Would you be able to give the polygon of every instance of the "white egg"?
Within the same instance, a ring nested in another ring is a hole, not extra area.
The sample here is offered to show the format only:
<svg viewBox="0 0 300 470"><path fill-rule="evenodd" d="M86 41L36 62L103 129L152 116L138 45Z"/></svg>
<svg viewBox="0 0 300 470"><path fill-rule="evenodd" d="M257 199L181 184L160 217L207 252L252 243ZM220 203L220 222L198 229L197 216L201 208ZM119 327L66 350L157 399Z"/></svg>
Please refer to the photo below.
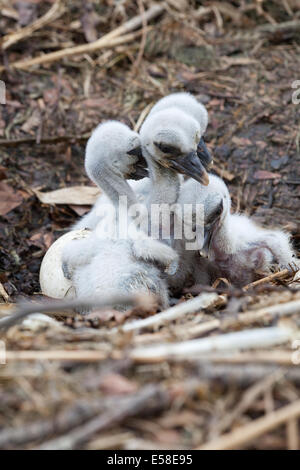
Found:
<svg viewBox="0 0 300 470"><path fill-rule="evenodd" d="M77 239L85 238L89 236L91 232L90 230L81 229L71 231L62 236L52 244L46 253L43 259L40 270L40 284L42 293L47 296L58 299L65 298L75 298L75 291L70 280L66 279L63 273L62 266L62 251L65 245L72 240Z"/></svg>

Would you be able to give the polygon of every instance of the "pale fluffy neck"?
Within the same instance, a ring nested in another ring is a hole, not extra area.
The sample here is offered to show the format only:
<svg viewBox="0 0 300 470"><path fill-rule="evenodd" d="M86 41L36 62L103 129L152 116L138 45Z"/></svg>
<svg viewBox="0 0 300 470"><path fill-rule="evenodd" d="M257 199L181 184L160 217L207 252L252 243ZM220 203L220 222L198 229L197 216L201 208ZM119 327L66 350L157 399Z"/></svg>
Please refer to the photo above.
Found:
<svg viewBox="0 0 300 470"><path fill-rule="evenodd" d="M115 208L119 208L119 198L126 195L128 208L132 205L138 203L135 193L129 185L127 181L109 169L104 167L99 174L97 179L97 183L101 190L108 196Z"/></svg>
<svg viewBox="0 0 300 470"><path fill-rule="evenodd" d="M173 171L163 167L152 160L151 156L144 148L143 150L144 156L147 162L151 184L150 194L149 195L146 202L148 210L148 226L150 230L149 234L158 233L160 240L164 239L164 243L171 244L172 237L168 240L163 237L162 232L163 228L159 220L155 223L151 217L152 205L157 204L157 205L164 204L171 206L177 202L180 191L180 180L178 174ZM159 226L156 226L157 222Z"/></svg>
<svg viewBox="0 0 300 470"><path fill-rule="evenodd" d="M180 180L178 175L175 171L165 168L153 161L146 149L142 149L147 162L149 170L149 174L151 182L151 188L150 195L148 199L148 207L152 204L172 204L176 203L179 196L180 190Z"/></svg>
<svg viewBox="0 0 300 470"><path fill-rule="evenodd" d="M233 253L234 249L231 242L230 225L230 214L227 214L221 222L214 236L212 241L211 248L213 250L214 258L217 259L222 259Z"/></svg>

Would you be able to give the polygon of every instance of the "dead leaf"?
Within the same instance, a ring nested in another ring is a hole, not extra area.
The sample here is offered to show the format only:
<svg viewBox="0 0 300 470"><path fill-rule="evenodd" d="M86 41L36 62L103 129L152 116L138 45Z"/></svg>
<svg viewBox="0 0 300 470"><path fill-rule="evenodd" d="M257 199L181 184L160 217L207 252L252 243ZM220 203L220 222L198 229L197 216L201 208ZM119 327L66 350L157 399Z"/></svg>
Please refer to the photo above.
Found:
<svg viewBox="0 0 300 470"><path fill-rule="evenodd" d="M98 35L96 27L99 23L99 16L95 13L93 9L93 5L87 3L84 7L85 8L85 12L83 16L82 17L81 22L85 37L87 41L88 42L92 42L97 40L98 39Z"/></svg>
<svg viewBox="0 0 300 470"><path fill-rule="evenodd" d="M6 106L9 106L16 109L19 109L23 107L23 105L19 102L15 100L11 100L7 99L6 102Z"/></svg>
<svg viewBox="0 0 300 470"><path fill-rule="evenodd" d="M165 430L161 429L163 430L158 430L155 434L156 441L161 443L168 444L175 444L180 442L180 434L178 431L174 430Z"/></svg>
<svg viewBox="0 0 300 470"><path fill-rule="evenodd" d="M50 106L53 106L57 103L58 99L58 89L56 88L49 88L43 92L43 98L44 102Z"/></svg>
<svg viewBox="0 0 300 470"><path fill-rule="evenodd" d="M252 145L252 143L249 139L240 137L233 136L235 137L232 137L232 141L235 145L240 146L247 146Z"/></svg>
<svg viewBox="0 0 300 470"><path fill-rule="evenodd" d="M26 133L30 133L33 129L38 127L40 124L41 118L40 111L37 109L33 111L33 112L26 122L22 125L21 129Z"/></svg>
<svg viewBox="0 0 300 470"><path fill-rule="evenodd" d="M217 174L219 176L223 179L227 179L225 180L232 181L235 177L235 175L226 170L227 169L216 167L218 166L214 166L214 168L213 168Z"/></svg>
<svg viewBox="0 0 300 470"><path fill-rule="evenodd" d="M105 393L115 395L119 395L135 393L138 388L136 383L119 374L114 373L110 373L105 375L102 380L100 386L101 390Z"/></svg>
<svg viewBox="0 0 300 470"><path fill-rule="evenodd" d="M19 14L19 25L23 27L24 26L26 26L32 22L37 18L37 5L34 3L36 2L20 0L13 5L16 7Z"/></svg>
<svg viewBox="0 0 300 470"><path fill-rule="evenodd" d="M77 215L82 216L86 214L86 213L90 211L90 206L88 205L81 205L83 206L77 205L70 205L70 207Z"/></svg>
<svg viewBox="0 0 300 470"><path fill-rule="evenodd" d="M100 194L100 190L96 187L84 186L74 186L72 187L64 188L53 191L43 193L39 190L33 189L33 191L40 201L45 204L57 204L84 205L93 205Z"/></svg>
<svg viewBox="0 0 300 470"><path fill-rule="evenodd" d="M221 99L214 98L209 101L209 105L212 107L221 107L219 106L223 104L223 100Z"/></svg>
<svg viewBox="0 0 300 470"><path fill-rule="evenodd" d="M255 172L253 176L256 179L261 180L276 179L280 179L281 177L282 176L278 173L275 173L264 170L259 170Z"/></svg>
<svg viewBox="0 0 300 470"><path fill-rule="evenodd" d="M82 100L81 106L91 108L101 109L101 108L105 109L106 108L108 109L113 106L113 101L106 98L89 98L83 101Z"/></svg>
<svg viewBox="0 0 300 470"><path fill-rule="evenodd" d="M6 179L6 168L0 165L0 180Z"/></svg>
<svg viewBox="0 0 300 470"><path fill-rule="evenodd" d="M0 296L5 300L3 301L8 302L9 298L9 296L1 283L0 281Z"/></svg>
<svg viewBox="0 0 300 470"><path fill-rule="evenodd" d="M10 186L5 183L1 182L0 183L0 215L4 216L12 210L17 207L22 203L23 199L22 195L20 191L16 191Z"/></svg>
<svg viewBox="0 0 300 470"><path fill-rule="evenodd" d="M263 141L256 141L256 145L261 149L265 149L267 147L267 143Z"/></svg>
<svg viewBox="0 0 300 470"><path fill-rule="evenodd" d="M50 249L49 248L52 244L54 240L54 238L53 233L48 232L43 235L44 247L45 245L46 249Z"/></svg>
<svg viewBox="0 0 300 470"><path fill-rule="evenodd" d="M52 233L48 232L44 233L43 232L39 232L32 235L29 239L29 245L32 245L42 249L48 249L54 241L54 237Z"/></svg>

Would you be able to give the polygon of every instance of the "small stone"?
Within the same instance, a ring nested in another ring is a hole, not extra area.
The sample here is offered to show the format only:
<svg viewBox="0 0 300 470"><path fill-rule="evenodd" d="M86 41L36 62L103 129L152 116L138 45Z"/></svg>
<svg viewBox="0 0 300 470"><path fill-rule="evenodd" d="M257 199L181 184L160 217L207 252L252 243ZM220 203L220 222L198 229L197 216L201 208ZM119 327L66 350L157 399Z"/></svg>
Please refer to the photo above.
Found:
<svg viewBox="0 0 300 470"><path fill-rule="evenodd" d="M270 180L280 179L281 177L282 176L278 173L273 173L266 170L258 170L254 173L253 177L256 179L261 180Z"/></svg>
<svg viewBox="0 0 300 470"><path fill-rule="evenodd" d="M245 155L245 151L243 149L237 148L236 148L233 153L232 156L235 159L239 159L239 160L243 159L244 155Z"/></svg>
<svg viewBox="0 0 300 470"><path fill-rule="evenodd" d="M211 99L211 97L209 95L205 94L200 94L196 96L197 100L201 103L204 104L204 105L209 103Z"/></svg>
<svg viewBox="0 0 300 470"><path fill-rule="evenodd" d="M149 75L155 78L162 79L167 78L167 74L165 70L161 67L158 66L154 64L153 63L150 67L149 65L148 71Z"/></svg>
<svg viewBox="0 0 300 470"><path fill-rule="evenodd" d="M223 159L224 159L228 158L231 152L231 151L230 147L226 144L222 144L224 145L217 146L215 149L215 155L220 158Z"/></svg>
<svg viewBox="0 0 300 470"><path fill-rule="evenodd" d="M281 168L287 164L289 160L289 156L287 155L284 156L280 158L271 160L271 165L272 169L273 169L277 170Z"/></svg>

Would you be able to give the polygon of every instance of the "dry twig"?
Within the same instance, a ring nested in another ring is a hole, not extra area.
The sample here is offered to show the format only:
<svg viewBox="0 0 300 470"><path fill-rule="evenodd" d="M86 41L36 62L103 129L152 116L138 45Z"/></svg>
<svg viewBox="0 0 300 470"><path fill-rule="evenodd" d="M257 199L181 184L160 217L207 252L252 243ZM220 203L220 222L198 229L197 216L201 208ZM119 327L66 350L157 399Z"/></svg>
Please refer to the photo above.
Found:
<svg viewBox="0 0 300 470"><path fill-rule="evenodd" d="M263 278L253 282L243 287L243 290L246 291L255 287L277 279L286 279L286 278L291 276L292 272L288 269L283 269L285 270L282 270L267 276Z"/></svg>
<svg viewBox="0 0 300 470"><path fill-rule="evenodd" d="M79 308L88 308L93 307L101 308L113 305L114 303L126 305L132 305L141 301L141 297L132 295L122 295L118 296L113 296L91 299L79 299L79 298L72 300L53 300L42 303L25 303L17 305L15 312L7 317L0 319L0 329L6 329L23 320L27 316L33 313L46 313L68 310L73 310Z"/></svg>
<svg viewBox="0 0 300 470"><path fill-rule="evenodd" d="M243 326L247 326L259 322L270 323L276 318L284 317L294 315L300 311L300 300L293 301L280 304L276 304L256 310L241 313L237 315L230 315L223 318L217 318L184 328L184 330L181 325L172 330L172 336L176 337L193 338L206 334L214 330L219 329L226 331L233 328L239 328ZM145 334L145 339L143 339L143 335L138 337L136 342L141 343L149 340L149 336ZM166 339L166 334L164 331L161 335L162 339ZM131 323L129 323L123 327L125 329L130 327ZM154 320L155 316L150 318Z"/></svg>
<svg viewBox="0 0 300 470"><path fill-rule="evenodd" d="M170 308L163 312L144 319L126 323L121 329L122 331L127 332L137 330L144 328L153 327L157 327L161 325L175 320L187 314L194 313L202 309L207 308L215 304L218 299L218 295L209 293L208 295L204 293L195 298L179 304L175 306ZM111 331L112 335L120 330L116 328Z"/></svg>
<svg viewBox="0 0 300 470"><path fill-rule="evenodd" d="M253 329L240 332L231 333L195 340L186 341L178 343L168 344L161 344L150 347L142 347L134 349L130 354L131 359L138 362L160 362L175 357L183 358L194 357L201 354L211 353L215 351L223 352L233 350L240 350L254 348L265 348L276 345L283 344L294 338L295 334L293 329L285 327L270 327L268 328Z"/></svg>
<svg viewBox="0 0 300 470"><path fill-rule="evenodd" d="M0 296L5 300L3 301L8 302L9 298L9 296L3 286L1 282L0 283Z"/></svg>
<svg viewBox="0 0 300 470"><path fill-rule="evenodd" d="M68 450L73 449L83 444L96 433L108 428L117 423L121 422L126 418L155 409L164 408L169 402L168 395L158 386L147 386L136 394L125 398L119 401L118 406L115 405L105 412L94 418L79 428L63 436L43 444L38 448L41 450L49 450L53 449L58 450Z"/></svg>
<svg viewBox="0 0 300 470"><path fill-rule="evenodd" d="M269 413L267 416L257 419L250 423L240 427L230 433L226 434L199 447L197 450L219 450L240 449L241 447L251 443L255 439L292 419L297 419L300 415L300 400L295 401L295 402L281 408L273 413Z"/></svg>
<svg viewBox="0 0 300 470"><path fill-rule="evenodd" d="M29 25L17 31L4 36L1 41L3 50L7 49L7 48L16 43L26 38L31 36L33 32L43 28L43 27L56 20L64 13L65 9L61 0L57 0L52 6L47 12L47 13Z"/></svg>
<svg viewBox="0 0 300 470"><path fill-rule="evenodd" d="M154 4L146 11L144 15L138 15L132 18L122 25L93 42L78 46L66 48L31 59L22 60L10 64L10 69L20 69L25 70L33 66L46 64L66 58L81 54L86 54L94 52L107 47L114 47L118 45L126 43L135 39L137 34L130 34L130 32L142 26L143 21L149 21L161 14L164 10L164 5ZM4 71L5 67L0 67L0 71Z"/></svg>

